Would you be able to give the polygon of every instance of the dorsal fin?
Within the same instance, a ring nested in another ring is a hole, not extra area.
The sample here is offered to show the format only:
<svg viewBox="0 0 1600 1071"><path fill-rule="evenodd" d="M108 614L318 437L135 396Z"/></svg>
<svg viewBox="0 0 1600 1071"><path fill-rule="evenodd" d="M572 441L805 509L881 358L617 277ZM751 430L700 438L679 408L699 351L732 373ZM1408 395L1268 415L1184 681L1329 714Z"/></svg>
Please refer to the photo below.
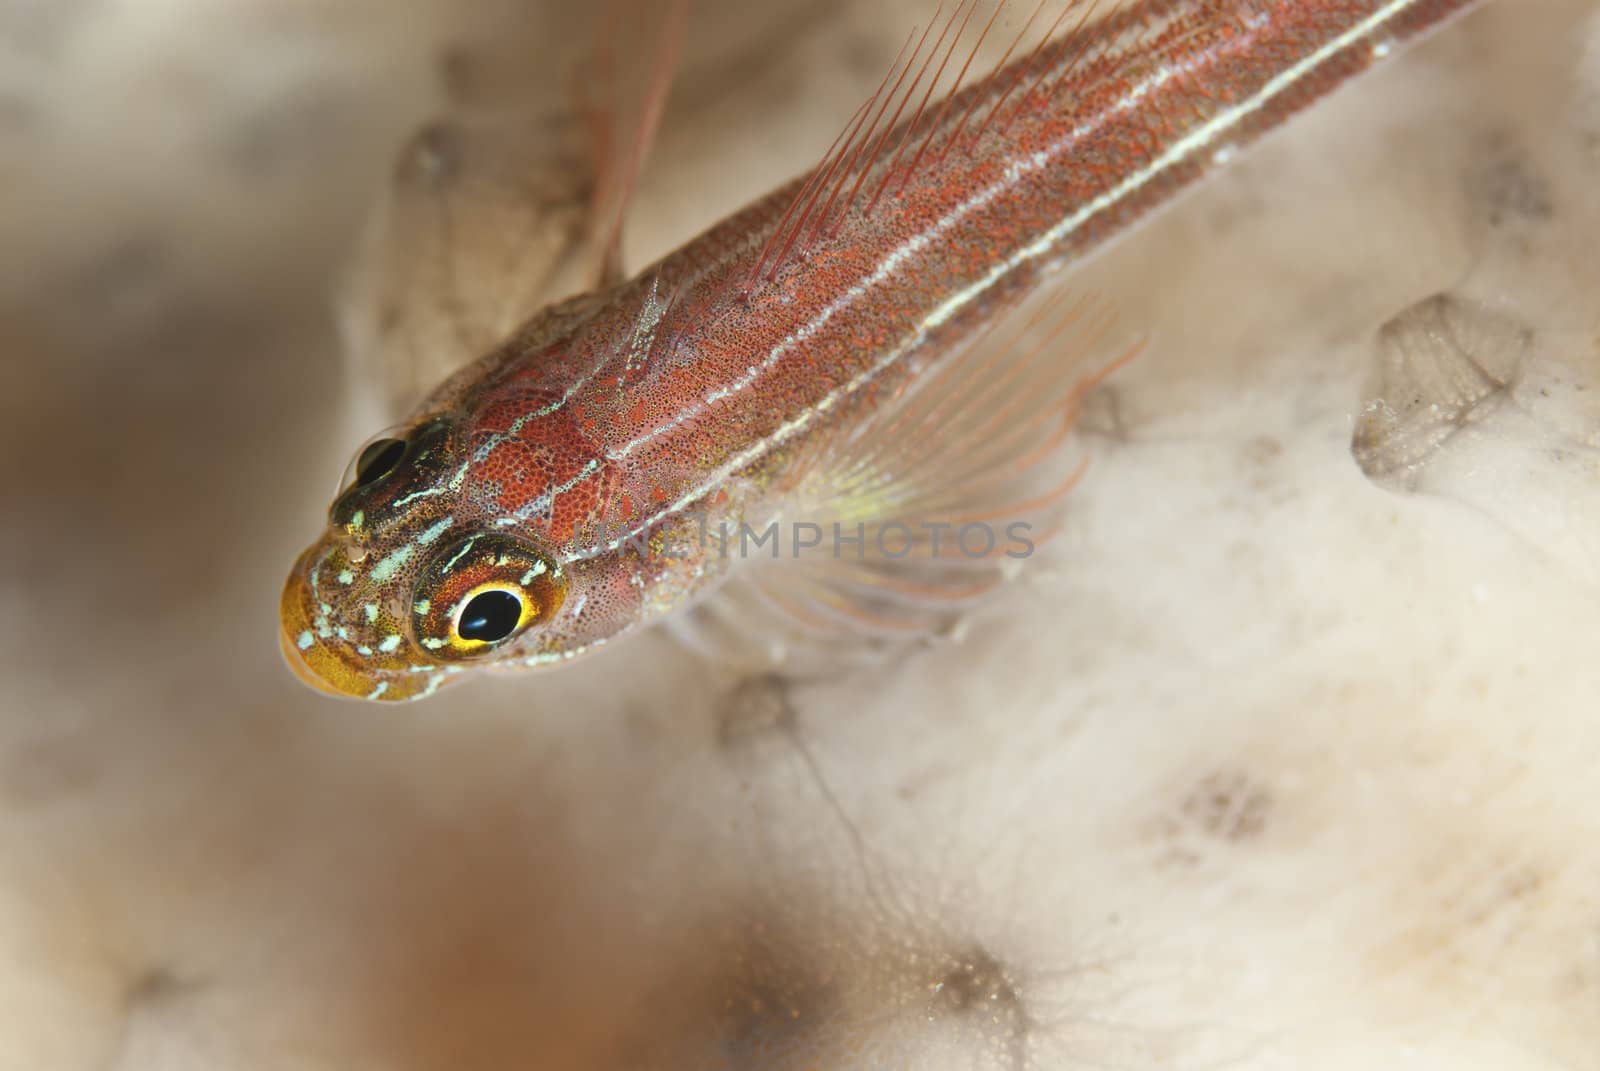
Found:
<svg viewBox="0 0 1600 1071"><path fill-rule="evenodd" d="M668 0L660 28L655 33L649 63L640 66L645 78L640 86L626 86L616 58L616 40L637 38L637 29L623 33L623 0L610 0L605 18L599 24L588 76L576 78L573 92L580 112L586 119L596 175L590 213L591 281L597 286L619 282L624 276L620 249L623 226L637 186L639 175L654 143L680 54L689 0Z"/></svg>
<svg viewBox="0 0 1600 1071"><path fill-rule="evenodd" d="M582 78L573 84L576 114L516 114L437 120L407 143L369 221L363 242L340 295L340 317L346 350L374 424L389 424L407 415L424 394L457 369L487 353L544 305L619 278L621 232L647 152L660 122L684 28L687 0L666 4L659 36L617 34L624 0L610 0L610 13L598 22L594 60L584 62ZM618 62L616 41L645 41L654 52L642 62ZM625 78L619 66L638 75Z"/></svg>
<svg viewBox="0 0 1600 1071"><path fill-rule="evenodd" d="M1009 124L1039 93L1052 91L1042 84L1052 66L1038 62L1041 52L1074 12L1080 13L1072 32L1084 29L1099 8L1099 0L1039 0L993 68L1006 74L1000 90L985 107L977 94L956 105L978 53L1005 9L1007 0L997 0L959 67L952 63L974 22L981 0L959 0L946 16L943 3L926 24L913 27L884 77L801 185L756 256L743 286L747 291L761 279L773 277L790 258L836 232L841 221L859 206L873 212L886 194L895 195L924 168L946 165L951 152L964 145L970 147L990 126ZM1036 26L1052 5L1060 8L1029 48ZM1052 88L1070 73L1070 66L1050 83Z"/></svg>

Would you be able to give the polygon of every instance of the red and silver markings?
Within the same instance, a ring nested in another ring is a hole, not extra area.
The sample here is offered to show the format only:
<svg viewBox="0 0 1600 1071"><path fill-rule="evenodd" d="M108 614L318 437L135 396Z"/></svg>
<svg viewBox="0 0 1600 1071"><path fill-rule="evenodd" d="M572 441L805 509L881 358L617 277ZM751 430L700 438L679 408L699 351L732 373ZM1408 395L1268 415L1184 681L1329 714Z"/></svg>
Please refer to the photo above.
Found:
<svg viewBox="0 0 1600 1071"><path fill-rule="evenodd" d="M1473 0L1143 0L1097 18L1093 3L1042 4L994 72L974 78L976 45L1003 22L967 0L909 34L899 59L812 172L737 213L625 284L543 310L496 351L449 379L421 408L411 427L430 430L426 449L409 451L383 478L349 489L333 509L339 522L301 557L281 601L284 649L305 680L342 694L392 700L425 696L469 667L557 665L687 605L743 567L702 537L706 526L768 523L802 487L816 500L835 486L863 524L886 520L863 503L934 503L958 517L972 474L940 486L953 465L918 462L947 443L907 450L883 445L914 385L956 362L1053 268L1076 260L1129 228L1265 132ZM492 536L506 561L487 567L497 585L517 581L516 564L544 563L543 588L518 606L534 606L503 639L461 647L439 602L441 564ZM843 572L807 571L805 593L772 591L769 605L873 625L886 619L852 601L856 589L906 599L937 596L940 583L891 583L868 560ZM994 435L965 442L997 472L1036 464L1081 396L1068 383L1007 423L1027 431L1007 454L981 454ZM1005 380L984 363L984 378L961 374L951 430L989 425L967 409L1001 404L978 384ZM862 443L872 443L874 495L861 494ZM982 502L986 517L1035 501L1018 495Z"/></svg>

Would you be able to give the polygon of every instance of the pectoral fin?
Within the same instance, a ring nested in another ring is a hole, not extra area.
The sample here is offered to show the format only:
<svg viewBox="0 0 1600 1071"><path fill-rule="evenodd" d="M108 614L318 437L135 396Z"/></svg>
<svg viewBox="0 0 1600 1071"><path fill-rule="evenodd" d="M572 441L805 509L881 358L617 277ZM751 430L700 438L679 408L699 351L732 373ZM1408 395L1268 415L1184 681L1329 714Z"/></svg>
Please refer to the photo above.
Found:
<svg viewBox="0 0 1600 1071"><path fill-rule="evenodd" d="M696 642L769 662L809 653L893 649L906 642L951 633L989 592L1027 567L1027 560L1060 529L1068 493L1086 473L1071 430L1087 394L1140 351L1143 342L1113 346L1114 320L1110 307L1095 299L1058 294L1039 298L937 362L854 434L819 445L779 522L779 560L746 561L722 594L686 625Z"/></svg>

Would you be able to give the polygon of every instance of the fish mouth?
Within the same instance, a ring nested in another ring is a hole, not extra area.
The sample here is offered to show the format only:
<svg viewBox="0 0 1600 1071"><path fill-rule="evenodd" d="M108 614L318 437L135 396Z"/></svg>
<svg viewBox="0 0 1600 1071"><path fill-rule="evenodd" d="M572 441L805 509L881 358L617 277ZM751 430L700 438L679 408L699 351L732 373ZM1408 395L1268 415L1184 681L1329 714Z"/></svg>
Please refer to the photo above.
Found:
<svg viewBox="0 0 1600 1071"><path fill-rule="evenodd" d="M302 682L320 693L344 699L391 701L413 700L435 691L449 674L443 667L413 666L403 649L390 653L368 646L357 650L357 640L346 641L329 634L328 622L317 615L318 603L311 580L316 569L330 560L328 545L318 543L303 553L291 571L283 589L280 605L280 646L286 665ZM335 562L336 572L343 562Z"/></svg>
<svg viewBox="0 0 1600 1071"><path fill-rule="evenodd" d="M300 641L305 632L293 633L286 623L280 634L280 647L286 664L299 680L318 692L341 700L401 702L419 699L433 692L446 677L447 671L442 669L431 673L374 672L346 661L322 644L301 650Z"/></svg>
<svg viewBox="0 0 1600 1071"><path fill-rule="evenodd" d="M337 688L315 669L305 657L290 634L287 622L280 632L280 646L286 664L299 680L312 688L325 694L341 698L353 698L352 694Z"/></svg>

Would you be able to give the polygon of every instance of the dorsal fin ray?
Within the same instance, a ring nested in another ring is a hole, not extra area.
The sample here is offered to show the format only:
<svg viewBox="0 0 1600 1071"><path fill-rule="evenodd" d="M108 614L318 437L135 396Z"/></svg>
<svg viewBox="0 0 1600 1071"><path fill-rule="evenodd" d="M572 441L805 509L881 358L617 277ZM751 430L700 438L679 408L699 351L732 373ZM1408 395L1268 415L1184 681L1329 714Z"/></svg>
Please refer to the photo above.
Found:
<svg viewBox="0 0 1600 1071"><path fill-rule="evenodd" d="M939 105L933 121L929 123L926 133L919 141L917 151L907 166L900 173L896 193L903 189L910 176L916 172L932 142L935 133L943 124L944 119L963 84L974 60L1006 5L1007 0L997 0L989 18L968 53L949 90ZM875 200L884 192L881 187L874 195ZM963 22L962 33L967 25ZM913 121L912 130L917 125ZM889 175L885 179L886 186Z"/></svg>
<svg viewBox="0 0 1600 1071"><path fill-rule="evenodd" d="M886 196L897 197L923 168L945 166L952 151L962 145L971 147L996 123L1003 130L1041 93L1059 85L1083 56L1068 56L1068 66L1045 85L1057 65L1044 62L1044 50L1076 11L1079 15L1071 32L1077 37L1099 10L1099 0L1040 0L998 60L995 70L1003 73L998 93L957 100L974 60L1007 4L998 0L961 65L952 64L974 22L981 0L958 0L946 16L944 3L926 24L913 28L884 78L797 191L777 224L769 233L742 287L747 291L760 279L771 279L795 256L836 235L851 212L874 212ZM1053 3L1061 7L1038 34L1034 30ZM963 108L952 124L953 107Z"/></svg>
<svg viewBox="0 0 1600 1071"><path fill-rule="evenodd" d="M872 136L916 56L914 51L901 69L899 56L881 84L867 103L850 134L818 184L810 192L781 245L772 266L773 271L785 261L801 236L809 232L814 218L825 215L831 210L839 190L860 161L862 150ZM900 56L916 37L918 31L914 26L902 48ZM872 122L862 131L862 123L870 113ZM896 79L887 96L883 95L892 77ZM768 250L764 249L757 265L765 262ZM826 201L820 200L825 189L830 191ZM772 237L776 240L782 236L781 231Z"/></svg>

